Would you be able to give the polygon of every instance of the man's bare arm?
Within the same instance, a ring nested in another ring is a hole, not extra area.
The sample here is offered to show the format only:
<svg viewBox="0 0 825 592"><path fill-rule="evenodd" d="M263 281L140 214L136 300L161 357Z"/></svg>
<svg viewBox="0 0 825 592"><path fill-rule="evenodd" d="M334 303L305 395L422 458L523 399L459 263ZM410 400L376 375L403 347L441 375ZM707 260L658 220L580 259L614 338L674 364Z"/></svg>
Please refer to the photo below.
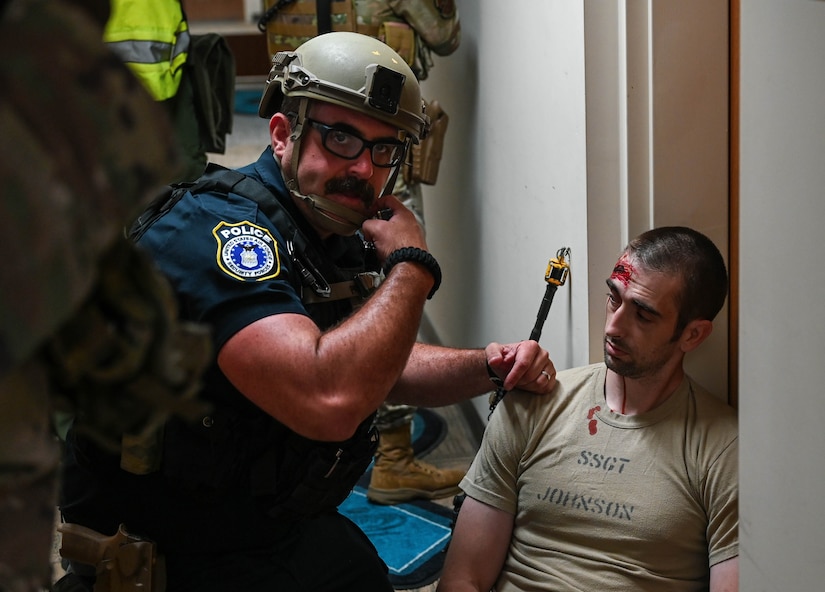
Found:
<svg viewBox="0 0 825 592"><path fill-rule="evenodd" d="M489 592L496 581L505 561L508 552L513 526L513 515L478 501L468 496L463 502L448 550L442 575L436 592Z"/></svg>
<svg viewBox="0 0 825 592"><path fill-rule="evenodd" d="M710 583L709 592L737 592L739 588L738 584L739 578L739 559L738 556L718 563L710 568Z"/></svg>
<svg viewBox="0 0 825 592"><path fill-rule="evenodd" d="M555 385L556 371L547 351L543 349L534 341L524 341L506 345L491 343L484 349L458 349L418 343L414 347L402 376L389 396L392 401L426 407L436 407L455 403L495 390L487 369L488 362L495 375L503 379L506 390L520 389L539 394L549 394Z"/></svg>
<svg viewBox="0 0 825 592"><path fill-rule="evenodd" d="M378 290L356 313L332 329L322 333L309 317L298 314L279 314L263 318L242 329L225 343L218 355L218 365L233 385L255 404L294 431L308 438L326 441L339 441L350 437L358 425L383 402L403 371L416 338L424 303L433 282L431 274L423 267L408 262L396 266Z"/></svg>

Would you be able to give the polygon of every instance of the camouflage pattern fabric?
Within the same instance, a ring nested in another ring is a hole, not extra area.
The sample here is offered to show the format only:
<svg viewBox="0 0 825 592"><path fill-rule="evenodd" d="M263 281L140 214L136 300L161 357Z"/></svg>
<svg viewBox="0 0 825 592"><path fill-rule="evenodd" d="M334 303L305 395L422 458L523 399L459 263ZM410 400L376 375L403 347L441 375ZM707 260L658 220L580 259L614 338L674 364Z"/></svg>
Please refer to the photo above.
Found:
<svg viewBox="0 0 825 592"><path fill-rule="evenodd" d="M141 201L151 196L165 179L178 175L178 150L161 107L153 102L119 59L102 47L100 32L79 10L53 2L11 1L4 12L0 42L0 126L3 130L0 158L3 204L0 232L4 256L0 279L4 289L0 294L0 373L28 358L40 343L81 304L94 282L98 256L122 233L123 223L140 209Z"/></svg>
<svg viewBox="0 0 825 592"><path fill-rule="evenodd" d="M383 403L379 409L375 422L375 424L379 431L384 430L390 430L411 423L416 412L417 407L408 405L389 403Z"/></svg>
<svg viewBox="0 0 825 592"><path fill-rule="evenodd" d="M460 44L460 24L458 12L454 0L332 0L331 5L332 30L337 31L352 31L376 37L389 45L406 59L419 80L425 79L433 62L431 54L445 56L454 52ZM294 49L317 34L316 0L296 0L278 11L267 25L267 41L270 56L279 51ZM279 0L266 0L267 9L276 4Z"/></svg>
<svg viewBox="0 0 825 592"><path fill-rule="evenodd" d="M90 376L90 372L77 372L80 349L55 347L56 334L64 346L73 330L97 342L109 363L96 366L124 372L98 376L133 386L161 356L170 367L176 358L173 338L183 329L171 326L175 307L164 296L163 279L139 260L136 250L123 236L123 225L140 210L165 179L176 177L180 169L179 151L161 106L152 100L122 62L102 45L102 24L89 17L104 7L92 1L81 4L43 0L13 0L0 4L0 176L3 214L0 218L0 242L4 255L0 279L0 456L0 590L25 591L47 589L51 580L51 554L57 487L58 446L50 420L56 399L69 403L68 411L80 415L84 411L67 377ZM100 432L111 435L121 422L137 434L159 420L160 406L128 392L122 400L119 389L101 392L118 400L114 406L98 408L100 398L88 402L100 415ZM151 370L162 384L193 382L176 367ZM152 293L138 304L117 298L118 287L132 289L137 282ZM119 349L104 345L107 330L110 344L128 343L140 354L125 365ZM120 303L115 320L100 304L107 301ZM100 327L83 321L97 309ZM139 320L148 308L154 316L141 325Z"/></svg>

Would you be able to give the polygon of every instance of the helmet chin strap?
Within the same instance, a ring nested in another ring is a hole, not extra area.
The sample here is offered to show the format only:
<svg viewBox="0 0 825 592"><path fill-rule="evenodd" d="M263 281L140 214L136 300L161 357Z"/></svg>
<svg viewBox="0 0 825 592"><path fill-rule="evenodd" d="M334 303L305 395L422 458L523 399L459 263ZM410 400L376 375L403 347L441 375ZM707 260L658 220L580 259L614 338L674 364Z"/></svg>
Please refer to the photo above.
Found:
<svg viewBox="0 0 825 592"><path fill-rule="evenodd" d="M367 218L351 209L323 197L312 194L303 194L298 190L296 179L284 181L291 194L304 202L309 208L310 215L315 223L324 230L344 236L350 236L360 229L362 224Z"/></svg>
<svg viewBox="0 0 825 592"><path fill-rule="evenodd" d="M321 228L332 233L345 236L351 235L358 231L363 223L367 218L361 214L324 197L314 194L305 194L300 191L297 179L298 162L300 158L300 147L309 100L303 97L299 103L298 111L292 135L294 157L291 161L290 171L291 179L287 179L282 166L281 168L282 176L286 186L290 193L305 203L309 208L310 215L313 221ZM384 195L394 186L401 164L394 168L378 197Z"/></svg>

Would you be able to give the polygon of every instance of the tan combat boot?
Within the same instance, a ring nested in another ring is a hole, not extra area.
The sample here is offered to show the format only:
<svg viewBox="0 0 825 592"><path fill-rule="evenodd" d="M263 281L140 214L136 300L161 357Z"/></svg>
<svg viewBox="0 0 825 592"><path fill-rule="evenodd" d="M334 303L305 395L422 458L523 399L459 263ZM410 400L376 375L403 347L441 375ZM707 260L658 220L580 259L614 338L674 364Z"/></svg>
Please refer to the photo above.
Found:
<svg viewBox="0 0 825 592"><path fill-rule="evenodd" d="M416 459L411 444L411 424L407 423L395 428L381 431L370 482L367 492L368 499L375 503L391 505L419 498L432 499L446 497L460 492L458 484L464 475L464 471L452 469L440 469Z"/></svg>

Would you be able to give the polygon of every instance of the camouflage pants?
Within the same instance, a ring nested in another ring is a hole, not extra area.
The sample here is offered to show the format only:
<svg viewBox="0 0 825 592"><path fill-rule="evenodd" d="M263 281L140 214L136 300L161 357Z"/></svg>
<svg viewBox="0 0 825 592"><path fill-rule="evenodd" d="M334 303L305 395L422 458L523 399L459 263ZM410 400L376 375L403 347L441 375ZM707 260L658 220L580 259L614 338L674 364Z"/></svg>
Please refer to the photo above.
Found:
<svg viewBox="0 0 825 592"><path fill-rule="evenodd" d="M27 592L44 589L50 581L51 571L49 552L52 543L57 495L59 448L50 430L50 402L46 368L36 363L27 363L6 374L0 381L0 455L0 562L0 590L20 591Z"/></svg>
<svg viewBox="0 0 825 592"><path fill-rule="evenodd" d="M375 422L379 431L396 428L411 422L418 407L400 404L384 403L378 410L377 416Z"/></svg>

